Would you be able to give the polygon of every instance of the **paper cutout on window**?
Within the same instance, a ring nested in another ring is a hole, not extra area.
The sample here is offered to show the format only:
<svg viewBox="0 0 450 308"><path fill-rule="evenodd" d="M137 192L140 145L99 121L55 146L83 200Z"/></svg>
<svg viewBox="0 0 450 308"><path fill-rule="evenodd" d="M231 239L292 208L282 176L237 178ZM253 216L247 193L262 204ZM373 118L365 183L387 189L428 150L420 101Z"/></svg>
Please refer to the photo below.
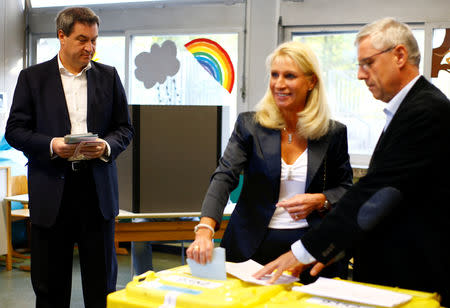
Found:
<svg viewBox="0 0 450 308"><path fill-rule="evenodd" d="M446 29L446 32L442 45L438 47L433 49L432 56L432 66L431 77L435 78L438 77L439 71L441 70L446 71L450 74L450 29ZM449 55L446 60L447 63L440 64L446 55Z"/></svg>
<svg viewBox="0 0 450 308"><path fill-rule="evenodd" d="M96 62L100 62L98 61L100 60L97 53L96 51L92 57L92 61Z"/></svg>
<svg viewBox="0 0 450 308"><path fill-rule="evenodd" d="M231 60L227 52L216 42L205 38L198 38L200 39L195 39L184 45L190 53L192 53L195 58L209 74L211 74L230 94L234 84L234 68Z"/></svg>
<svg viewBox="0 0 450 308"><path fill-rule="evenodd" d="M135 77L144 83L145 88L150 89L157 83L161 84L164 83L167 77L176 75L175 74L179 71L180 63L176 56L177 54L177 49L175 43L170 40L165 40L160 47L156 42L151 47L150 52L143 52L137 55L135 59L136 70L135 71Z"/></svg>

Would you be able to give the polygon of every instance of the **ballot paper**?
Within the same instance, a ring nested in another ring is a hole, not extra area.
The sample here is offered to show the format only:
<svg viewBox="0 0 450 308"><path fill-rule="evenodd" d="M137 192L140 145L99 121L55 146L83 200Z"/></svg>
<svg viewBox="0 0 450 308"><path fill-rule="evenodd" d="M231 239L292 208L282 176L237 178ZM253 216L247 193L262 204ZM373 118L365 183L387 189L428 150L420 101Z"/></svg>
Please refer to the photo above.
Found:
<svg viewBox="0 0 450 308"><path fill-rule="evenodd" d="M221 247L216 247L213 251L212 261L207 263L203 265L198 263L194 260L188 258L187 261L192 275L197 277L202 278L217 280L226 280L225 259L225 249Z"/></svg>
<svg viewBox="0 0 450 308"><path fill-rule="evenodd" d="M227 262L226 265L226 272L244 281L256 284L263 285L269 285L268 281L269 281L272 275L265 275L260 279L255 279L252 275L264 267L260 264L251 259L244 262L239 263ZM288 284L299 280L298 278L286 274L282 274L278 280L274 284Z"/></svg>
<svg viewBox="0 0 450 308"><path fill-rule="evenodd" d="M412 299L412 296L407 294L377 288L354 283L333 279L324 278L320 277L316 282L306 285L293 287L291 291L297 291L317 296L352 302L369 305L374 305L384 307L394 307L405 303Z"/></svg>
<svg viewBox="0 0 450 308"><path fill-rule="evenodd" d="M84 155L80 153L80 151L84 146L88 145L95 146L102 142L100 141L96 141L99 135L90 133L86 133L84 134L77 134L65 135L64 138L64 142L67 144L78 144L72 156L68 158L68 161L74 161L85 160L87 159Z"/></svg>
<svg viewBox="0 0 450 308"><path fill-rule="evenodd" d="M87 133L83 134L75 134L65 135L64 138L64 142L67 144L74 144L79 143L82 141L95 141L98 137L98 135L96 134L90 133Z"/></svg>

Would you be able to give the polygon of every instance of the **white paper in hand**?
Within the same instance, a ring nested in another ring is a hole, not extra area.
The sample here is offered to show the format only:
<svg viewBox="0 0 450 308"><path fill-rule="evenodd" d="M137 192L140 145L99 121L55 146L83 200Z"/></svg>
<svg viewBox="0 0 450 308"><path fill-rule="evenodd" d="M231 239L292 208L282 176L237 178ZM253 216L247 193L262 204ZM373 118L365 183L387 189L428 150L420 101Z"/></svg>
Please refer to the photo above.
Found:
<svg viewBox="0 0 450 308"><path fill-rule="evenodd" d="M190 268L192 275L197 277L202 278L217 280L226 280L225 257L225 249L221 247L216 247L213 251L212 261L204 265L200 264L193 260L188 258L187 262Z"/></svg>

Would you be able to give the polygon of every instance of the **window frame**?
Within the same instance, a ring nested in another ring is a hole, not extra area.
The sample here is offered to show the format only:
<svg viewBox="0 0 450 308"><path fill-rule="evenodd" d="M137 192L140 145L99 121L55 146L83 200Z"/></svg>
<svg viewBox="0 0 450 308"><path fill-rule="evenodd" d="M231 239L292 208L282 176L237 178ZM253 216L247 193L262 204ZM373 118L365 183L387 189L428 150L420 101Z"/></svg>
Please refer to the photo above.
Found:
<svg viewBox="0 0 450 308"><path fill-rule="evenodd" d="M245 50L244 46L245 42L244 41L245 37L243 29L238 27L208 27L206 32L204 28L192 28L180 29L177 28L173 29L154 29L150 30L146 29L136 30L129 30L125 31L126 43L125 42L126 48L125 57L127 60L125 64L125 78L127 82L126 86L127 96L130 102L132 100L131 93L131 84L130 79L133 73L133 65L134 59L131 59L132 45L132 36L139 35L157 36L170 35L185 35L218 34L237 33L238 39L238 47L237 70L235 70L235 81L234 85L236 93L236 102L234 106L230 106L229 113L229 120L224 122L224 118L228 115L222 114L222 127L221 154L223 154L229 138L232 132L237 115L242 112L248 110L248 101L243 98L244 87L243 78L245 62L244 55Z"/></svg>

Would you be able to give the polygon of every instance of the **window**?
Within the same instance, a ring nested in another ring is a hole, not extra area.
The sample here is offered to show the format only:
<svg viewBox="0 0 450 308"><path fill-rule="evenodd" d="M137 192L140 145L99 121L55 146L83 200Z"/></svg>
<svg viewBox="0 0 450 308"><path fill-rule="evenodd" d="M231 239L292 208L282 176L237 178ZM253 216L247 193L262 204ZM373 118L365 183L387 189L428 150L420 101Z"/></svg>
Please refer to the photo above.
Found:
<svg viewBox="0 0 450 308"><path fill-rule="evenodd" d="M145 105L214 105L231 106L236 104L236 76L238 47L238 34L201 34L197 35L131 35L130 80L130 104ZM206 48L201 48L209 43L215 44L222 48L222 54L218 55ZM196 50L185 46L197 39L200 47ZM209 64L202 62L211 60Z"/></svg>
<svg viewBox="0 0 450 308"><path fill-rule="evenodd" d="M125 36L100 36L97 41L96 50L93 60L102 63L113 66L116 68L123 84L125 81ZM51 59L58 53L60 46L59 40L56 38L50 38L38 38L36 45L36 63L40 63Z"/></svg>
<svg viewBox="0 0 450 308"><path fill-rule="evenodd" d="M139 105L187 105L222 106L222 153L230 135L236 119L238 92L237 82L238 62L238 33L226 33L210 34L149 35L145 34L130 34L131 50L129 61L129 103Z"/></svg>
<svg viewBox="0 0 450 308"><path fill-rule="evenodd" d="M37 40L36 49L36 65L37 63L41 63L43 62L51 59L58 53L60 46L59 40L57 38L53 37L54 38L41 38Z"/></svg>
<svg viewBox="0 0 450 308"><path fill-rule="evenodd" d="M348 130L349 150L352 166L364 166L368 165L372 153L385 122L385 116L383 110L385 103L375 100L363 81L357 80L357 50L354 44L357 30L350 30L309 32L291 31L292 40L306 43L314 50L319 60L326 87L328 100L333 118L345 124ZM424 43L424 30L413 30L422 53ZM421 72L423 66L421 62Z"/></svg>
<svg viewBox="0 0 450 308"><path fill-rule="evenodd" d="M236 117L238 93L237 81L238 71L238 33L224 33L212 34L203 34L160 35L134 34L129 35L129 47L125 36L99 36L94 60L106 64L115 66L124 86L127 90L129 104L144 105L188 105L223 106L222 131L222 144L226 144ZM35 39L36 50L34 63L40 63L54 57L60 49L59 40L54 37L39 37ZM173 61L176 69L171 72L166 72L169 66L167 60ZM208 41L217 47L215 52L205 47ZM163 49L168 47L175 52L171 58ZM194 40L197 40L197 48L192 48ZM136 62L137 57L144 61ZM128 66L128 75L124 74ZM159 52L159 56L154 56Z"/></svg>

